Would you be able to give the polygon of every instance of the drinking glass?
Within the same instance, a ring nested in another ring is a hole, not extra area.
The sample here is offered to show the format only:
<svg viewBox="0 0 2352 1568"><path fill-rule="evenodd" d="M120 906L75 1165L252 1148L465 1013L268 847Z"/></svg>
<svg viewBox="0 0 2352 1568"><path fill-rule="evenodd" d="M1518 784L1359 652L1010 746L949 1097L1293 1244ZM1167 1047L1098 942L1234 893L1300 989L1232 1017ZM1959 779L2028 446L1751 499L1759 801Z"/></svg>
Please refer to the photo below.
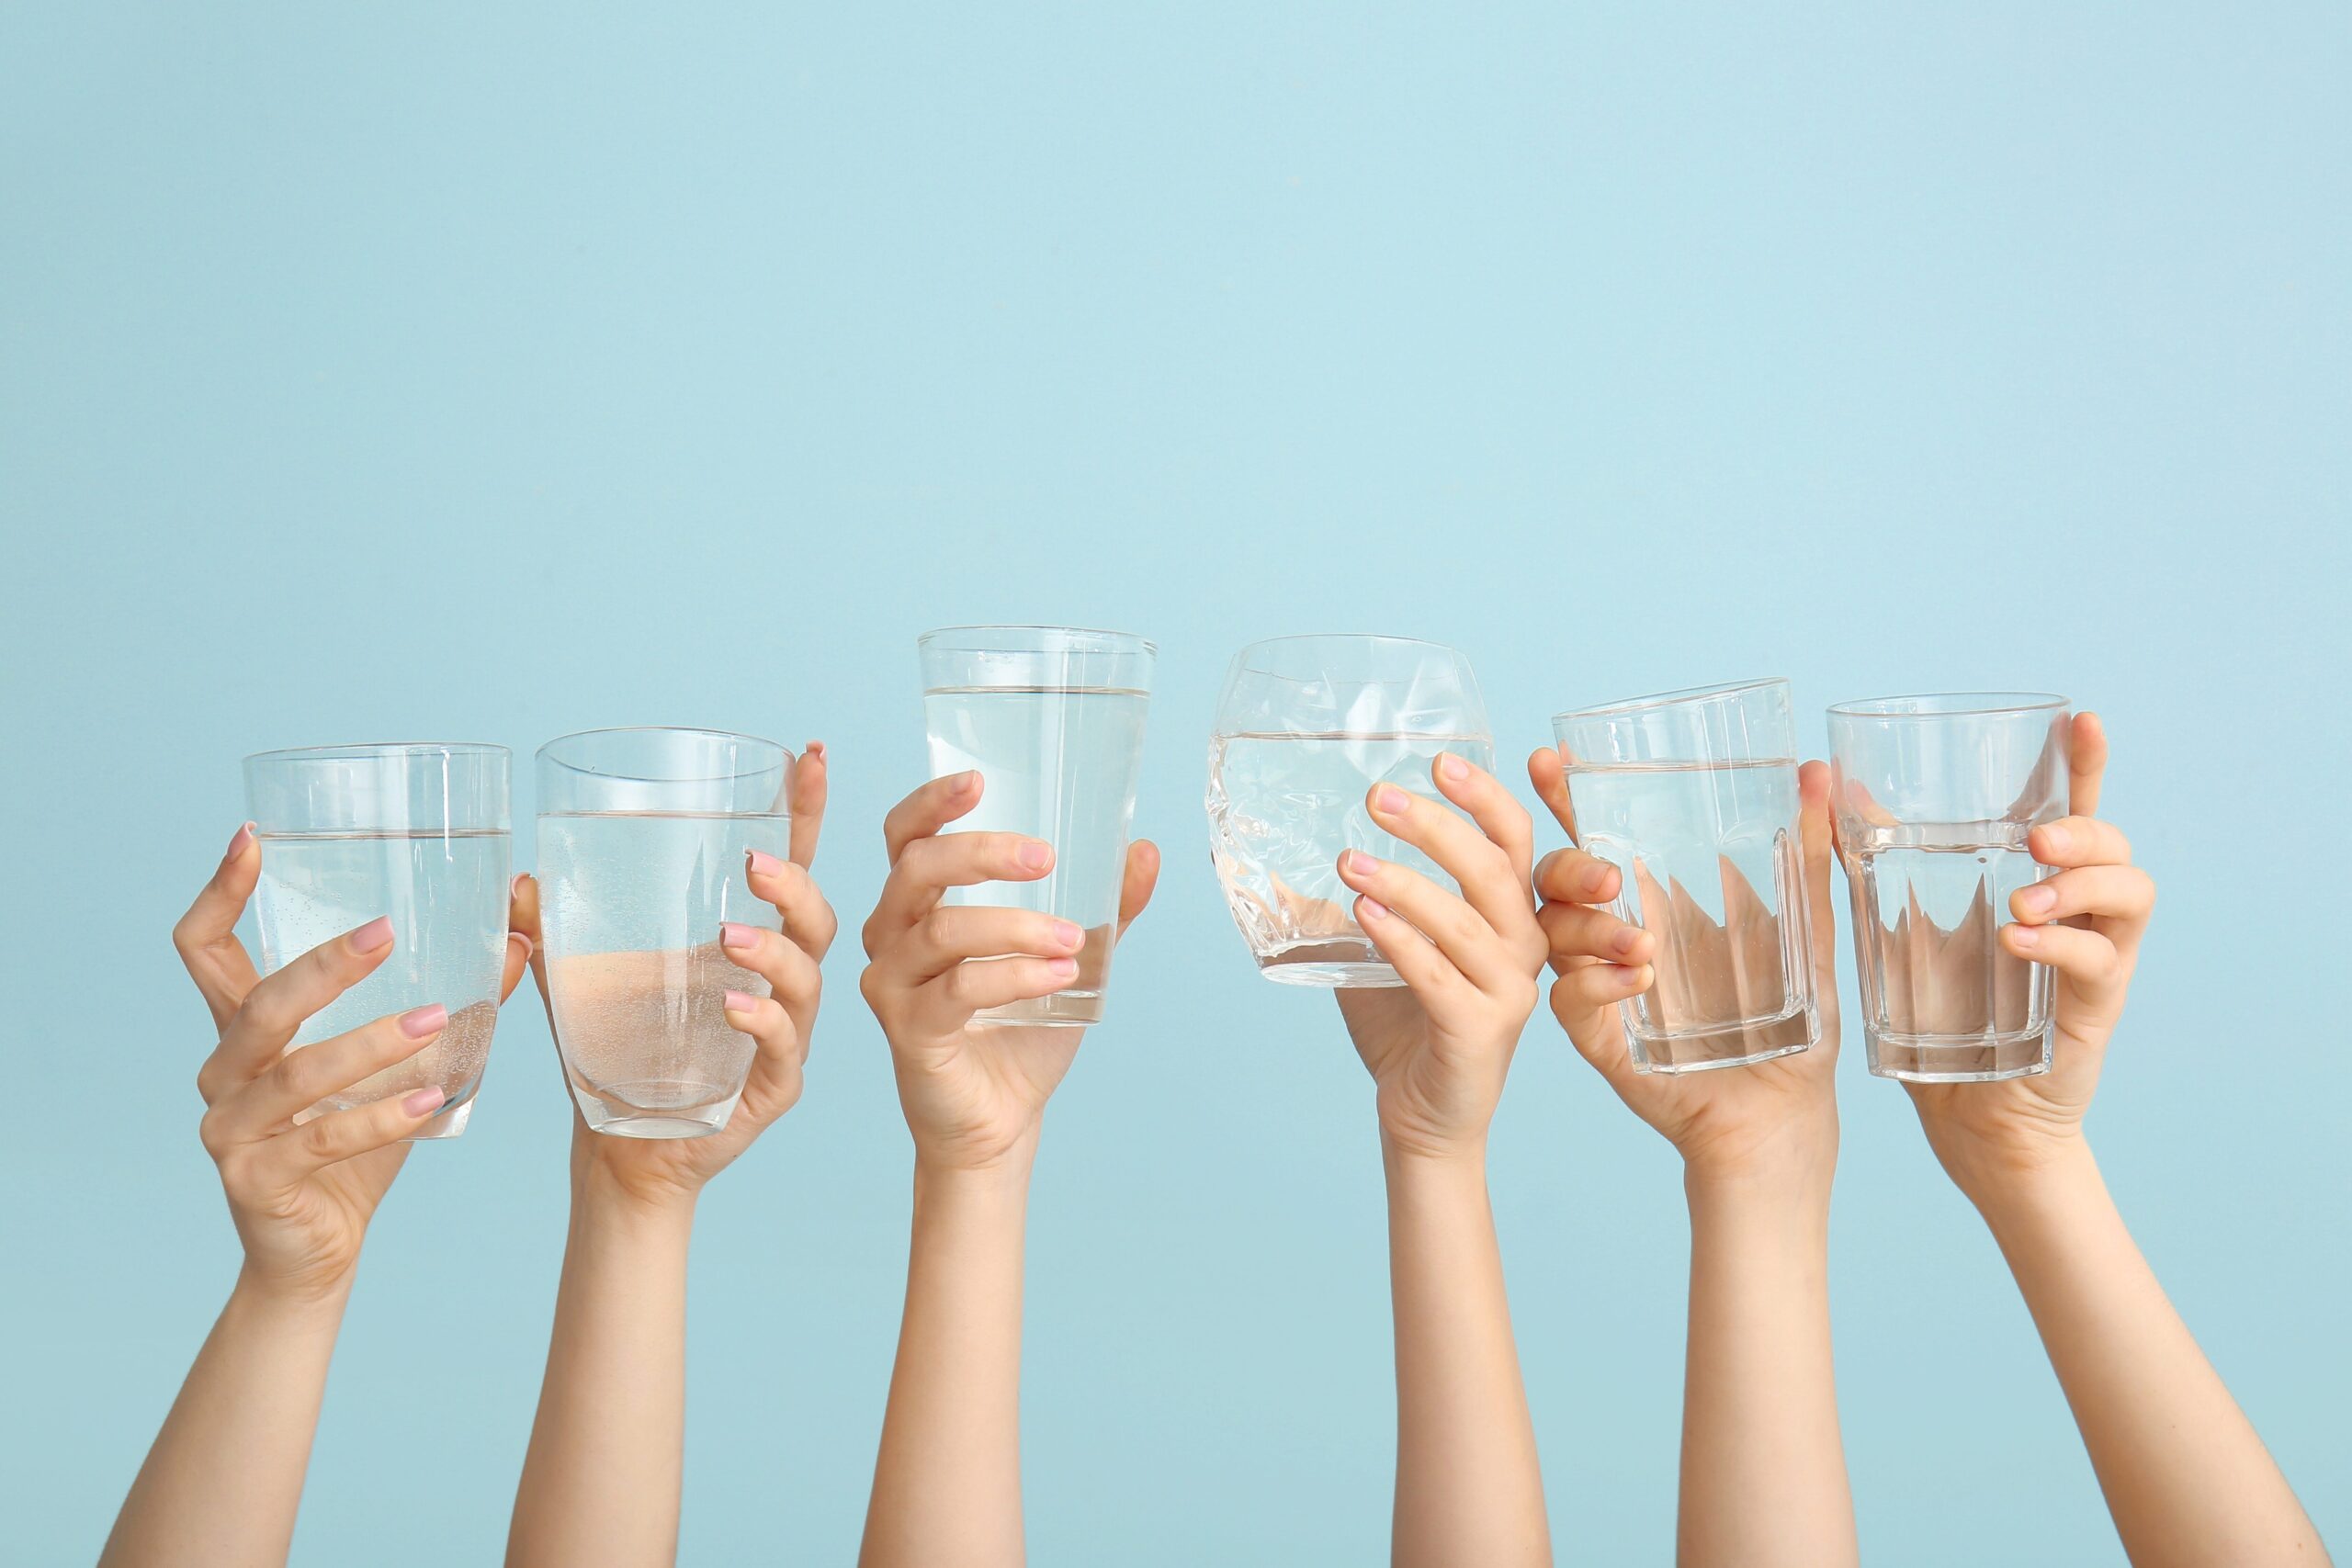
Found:
<svg viewBox="0 0 2352 1568"><path fill-rule="evenodd" d="M505 952L511 860L508 750L490 744L402 743L298 749L256 754L243 760L248 808L263 854L254 902L264 975L381 915L391 918L395 944L379 967L302 1023L288 1049L334 1036L387 1015L438 1003L447 1009L447 1023L432 1045L310 1108L301 1119L438 1086L445 1104L411 1140L456 1137L468 1123L493 1032Z"/></svg>
<svg viewBox="0 0 2352 1568"><path fill-rule="evenodd" d="M1665 694L1559 715L1554 719L1582 848L1618 867L1623 882L1611 910L1655 937L1654 985L1623 1010L1629 1053L1636 1072L1670 1074L1740 1066L1806 1050L1817 1038L1808 919L1804 895L1797 769L1790 684L1772 679Z"/></svg>
<svg viewBox="0 0 2352 1568"><path fill-rule="evenodd" d="M1150 641L1125 633L1045 626L966 626L933 630L919 639L930 772L934 780L971 769L984 780L981 800L951 831L1006 831L1041 839L1054 848L1053 869L1038 882L992 882L946 890L943 903L1037 909L1079 925L1087 934L1072 984L1055 994L981 1010L976 1022L1082 1026L1101 1020L1114 940L1156 649Z"/></svg>
<svg viewBox="0 0 2352 1568"><path fill-rule="evenodd" d="M2051 1059L2052 972L2009 954L1996 941L2012 894L2051 874L2026 849L2030 828L2065 815L2070 716L2064 697L2036 694L1966 694L1895 697L1842 704L1827 710L1833 769L1832 803L1853 907L1854 936L1871 1073L1917 1082L1991 1081L2046 1072Z"/></svg>
<svg viewBox="0 0 2352 1568"><path fill-rule="evenodd" d="M766 997L767 981L733 963L719 942L722 922L781 930L781 915L749 889L746 856L753 849L782 860L788 852L791 753L775 741L694 728L640 728L589 731L551 740L537 751L537 839L545 964L552 1023L569 1084L586 1124L596 1133L643 1138L700 1137L724 1127L742 1090L756 1046L725 1021L724 996L729 989Z"/></svg>
<svg viewBox="0 0 2352 1568"><path fill-rule="evenodd" d="M1214 861L1234 918L1264 976L1283 983L1335 987L1396 987L1404 983L1351 917L1354 895L1338 877L1337 857L1351 847L1414 869L1443 886L1458 886L1432 860L1374 824L1365 803L1372 785L1385 782L1429 796L1432 758L1450 750L1491 772L1494 748L1479 691L1465 657L1449 648L1412 639L1373 636L1301 636L1272 638L1243 649L1228 671L1210 745L1207 803Z"/></svg>

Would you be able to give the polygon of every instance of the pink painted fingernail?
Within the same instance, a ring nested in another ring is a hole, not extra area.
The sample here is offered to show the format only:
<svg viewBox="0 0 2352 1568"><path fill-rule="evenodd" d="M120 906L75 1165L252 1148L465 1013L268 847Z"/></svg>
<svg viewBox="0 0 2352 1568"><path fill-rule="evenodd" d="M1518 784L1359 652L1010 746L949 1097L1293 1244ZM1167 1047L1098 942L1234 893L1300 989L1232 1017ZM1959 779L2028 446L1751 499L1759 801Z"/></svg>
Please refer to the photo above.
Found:
<svg viewBox="0 0 2352 1568"><path fill-rule="evenodd" d="M1361 851L1350 850L1346 856L1346 869L1351 875L1368 876L1374 874L1378 863L1374 858Z"/></svg>
<svg viewBox="0 0 2352 1568"><path fill-rule="evenodd" d="M412 1039L418 1039L440 1031L447 1025L447 1012L444 1005L434 1004L412 1010L399 1017L398 1023L402 1033Z"/></svg>
<svg viewBox="0 0 2352 1568"><path fill-rule="evenodd" d="M347 939L351 952L359 954L372 953L390 944L394 939L393 927L389 916L378 918L351 931Z"/></svg>
<svg viewBox="0 0 2352 1568"><path fill-rule="evenodd" d="M506 938L510 943L520 942L523 951L522 956L524 961L527 964L536 950L536 944L527 933L520 931L510 931Z"/></svg>
<svg viewBox="0 0 2352 1568"><path fill-rule="evenodd" d="M1359 897L1357 904L1358 913L1366 921L1378 921L1387 917L1390 912L1385 905L1368 896Z"/></svg>
<svg viewBox="0 0 2352 1568"><path fill-rule="evenodd" d="M2041 932L2034 928L2013 924L2010 929L2012 944L2019 949L2030 950L2038 946L2041 940Z"/></svg>
<svg viewBox="0 0 2352 1568"><path fill-rule="evenodd" d="M510 901L520 898L528 880L528 874L518 873L510 881Z"/></svg>
<svg viewBox="0 0 2352 1568"><path fill-rule="evenodd" d="M446 1091L438 1086L432 1086L412 1092L401 1100L401 1107L404 1114L413 1118L424 1117L439 1108L447 1099Z"/></svg>
<svg viewBox="0 0 2352 1568"><path fill-rule="evenodd" d="M736 990L730 989L724 992L723 1004L725 1010L732 1012L748 1012L754 1008L758 999L750 994Z"/></svg>
<svg viewBox="0 0 2352 1568"><path fill-rule="evenodd" d="M721 931L722 947L733 950L747 950L756 945L758 934L753 928L741 924L728 922L722 923Z"/></svg>
<svg viewBox="0 0 2352 1568"><path fill-rule="evenodd" d="M1403 813L1408 808L1408 800L1404 792L1391 785L1383 784L1374 790L1373 802L1374 808L1385 814L1395 815Z"/></svg>
<svg viewBox="0 0 2352 1568"><path fill-rule="evenodd" d="M756 849L747 850L747 863L749 870L752 873L764 875L775 875L783 870L784 863L773 856Z"/></svg>
<svg viewBox="0 0 2352 1568"><path fill-rule="evenodd" d="M223 861L232 861L240 857L254 839L254 824L247 821L238 829L229 842L223 857Z"/></svg>
<svg viewBox="0 0 2352 1568"><path fill-rule="evenodd" d="M1470 768L1465 761L1450 753L1443 756L1440 763L1440 770L1442 776L1451 781L1459 782L1466 780L1470 775Z"/></svg>
<svg viewBox="0 0 2352 1568"><path fill-rule="evenodd" d="M2047 914L2055 907L2057 897L2054 891L2046 886L2032 886L2020 890L2015 897L2019 908L2027 913L2040 915Z"/></svg>
<svg viewBox="0 0 2352 1568"><path fill-rule="evenodd" d="M1056 920L1053 927L1053 934L1059 946L1077 947L1083 942L1084 931L1074 923L1067 920Z"/></svg>
<svg viewBox="0 0 2352 1568"><path fill-rule="evenodd" d="M1064 957L1051 960L1048 964L1049 973L1056 978L1066 980L1076 976L1078 966L1075 959Z"/></svg>
<svg viewBox="0 0 2352 1568"><path fill-rule="evenodd" d="M1051 858L1050 847L1034 840L1023 844L1018 852L1017 858L1023 867L1033 870L1043 870L1049 864Z"/></svg>

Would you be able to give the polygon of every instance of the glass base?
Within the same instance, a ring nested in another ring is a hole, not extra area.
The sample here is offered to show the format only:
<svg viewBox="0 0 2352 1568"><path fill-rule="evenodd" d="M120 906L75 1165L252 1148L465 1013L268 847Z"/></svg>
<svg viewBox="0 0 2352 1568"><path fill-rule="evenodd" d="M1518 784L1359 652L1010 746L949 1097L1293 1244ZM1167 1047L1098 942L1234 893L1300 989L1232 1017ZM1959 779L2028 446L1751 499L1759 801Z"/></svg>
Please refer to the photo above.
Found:
<svg viewBox="0 0 2352 1568"><path fill-rule="evenodd" d="M1912 1083L1994 1082L2049 1072L2053 1032L2047 1026L2041 1030L2019 1034L1933 1035L1898 1034L1866 1029L1869 1072L1876 1076Z"/></svg>
<svg viewBox="0 0 2352 1568"><path fill-rule="evenodd" d="M978 1011L971 1021L976 1025L1009 1025L1082 1027L1101 1021L1103 1014L1103 993L1099 990L1069 989Z"/></svg>
<svg viewBox="0 0 2352 1568"><path fill-rule="evenodd" d="M468 1125L473 1103L473 1095L469 1092L465 1099L453 1105L447 1105L433 1116L419 1131L403 1142L435 1141L458 1137L462 1134Z"/></svg>
<svg viewBox="0 0 2352 1568"><path fill-rule="evenodd" d="M741 1083L729 1089L716 1085L662 1080L642 1080L603 1086L589 1085L573 1078L574 1098L590 1130L603 1134L646 1139L697 1138L718 1131L727 1124L741 1093Z"/></svg>
<svg viewBox="0 0 2352 1568"><path fill-rule="evenodd" d="M1747 1066L1804 1052L1819 1038L1813 1010L1800 1006L1778 1018L1758 1021L1745 1021L1713 1029L1690 1030L1664 1035L1635 1031L1629 1017L1626 1029L1630 1057L1636 1074L1670 1076Z"/></svg>
<svg viewBox="0 0 2352 1568"><path fill-rule="evenodd" d="M1283 984L1330 988L1374 988L1403 987L1404 980L1366 939L1344 939L1302 942L1258 958L1261 973L1266 979Z"/></svg>

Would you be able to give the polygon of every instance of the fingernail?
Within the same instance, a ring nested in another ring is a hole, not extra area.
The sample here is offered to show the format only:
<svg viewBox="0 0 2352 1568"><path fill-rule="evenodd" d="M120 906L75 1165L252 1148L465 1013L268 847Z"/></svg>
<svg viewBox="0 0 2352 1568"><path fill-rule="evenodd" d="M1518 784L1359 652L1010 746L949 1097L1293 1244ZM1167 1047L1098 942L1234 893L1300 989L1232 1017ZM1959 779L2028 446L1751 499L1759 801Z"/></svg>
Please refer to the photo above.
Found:
<svg viewBox="0 0 2352 1568"><path fill-rule="evenodd" d="M1626 927L1618 931L1613 936L1611 943L1612 951L1622 954L1629 953L1634 947L1637 934L1636 929Z"/></svg>
<svg viewBox="0 0 2352 1568"><path fill-rule="evenodd" d="M2056 826L2047 826L2042 829L2045 848L2048 852L2054 854L2064 854L2072 848L2072 835L2069 829Z"/></svg>
<svg viewBox="0 0 2352 1568"><path fill-rule="evenodd" d="M1470 769L1465 761L1449 753L1442 757L1440 763L1440 772L1444 778L1455 782L1466 780L1470 775Z"/></svg>
<svg viewBox="0 0 2352 1568"><path fill-rule="evenodd" d="M752 949L757 942L757 934L753 928L745 925L730 922L722 923L721 931L722 947L739 951Z"/></svg>
<svg viewBox="0 0 2352 1568"><path fill-rule="evenodd" d="M445 1005L433 1004L413 1010L401 1015L398 1021L402 1033L412 1039L421 1038L444 1029L448 1015Z"/></svg>
<svg viewBox="0 0 2352 1568"><path fill-rule="evenodd" d="M1394 815L1403 813L1407 808L1407 798L1404 792L1391 785L1384 784L1375 789L1373 801L1374 808L1385 814Z"/></svg>
<svg viewBox="0 0 2352 1568"><path fill-rule="evenodd" d="M238 829L229 842L223 856L224 861L232 861L239 857L254 838L254 824L247 821Z"/></svg>
<svg viewBox="0 0 2352 1568"><path fill-rule="evenodd" d="M520 942L523 949L523 959L526 964L536 951L536 944L527 933L518 931L509 931L507 938L509 943Z"/></svg>
<svg viewBox="0 0 2352 1568"><path fill-rule="evenodd" d="M756 849L747 850L747 864L750 872L764 875L775 875L782 871L784 863L773 856Z"/></svg>
<svg viewBox="0 0 2352 1568"><path fill-rule="evenodd" d="M1363 852L1350 849L1343 857L1345 870L1349 874L1358 876L1369 876L1374 874L1379 866L1375 858Z"/></svg>
<svg viewBox="0 0 2352 1568"><path fill-rule="evenodd" d="M1580 878L1583 890L1593 895L1599 895L1607 885L1611 869L1604 864L1591 864L1585 869Z"/></svg>
<svg viewBox="0 0 2352 1568"><path fill-rule="evenodd" d="M2026 912L2035 914L2045 914L2054 908L2057 899L2055 891L2044 886L2033 886L2020 890L2017 897L2018 906Z"/></svg>
<svg viewBox="0 0 2352 1568"><path fill-rule="evenodd" d="M725 1010L732 1012L747 1012L752 1010L757 999L749 993L729 989L723 994L723 1006Z"/></svg>
<svg viewBox="0 0 2352 1568"><path fill-rule="evenodd" d="M1377 921L1387 917L1390 912L1387 908L1378 900L1368 896L1359 897L1357 903L1359 915L1366 921Z"/></svg>
<svg viewBox="0 0 2352 1568"><path fill-rule="evenodd" d="M826 754L826 749L822 740L811 739L806 743L804 750L808 754L822 760Z"/></svg>
<svg viewBox="0 0 2352 1568"><path fill-rule="evenodd" d="M1050 862L1051 852L1047 846L1039 842L1032 841L1023 844L1018 852L1018 860L1023 867L1034 870L1044 870Z"/></svg>
<svg viewBox="0 0 2352 1568"><path fill-rule="evenodd" d="M394 939L393 927L389 916L379 917L353 931L347 939L351 951L360 955L373 953L390 944Z"/></svg>
<svg viewBox="0 0 2352 1568"><path fill-rule="evenodd" d="M1617 978L1620 987L1630 990L1639 989L1642 983L1642 971L1640 967L1627 966L1622 968Z"/></svg>
<svg viewBox="0 0 2352 1568"><path fill-rule="evenodd" d="M1069 979L1076 976L1078 966L1075 959L1064 957L1051 960L1048 964L1049 973L1057 979Z"/></svg>
<svg viewBox="0 0 2352 1568"><path fill-rule="evenodd" d="M2034 928L2013 924L2010 928L2012 944L2018 948L2030 950L2038 946L2041 940L2041 932Z"/></svg>
<svg viewBox="0 0 2352 1568"><path fill-rule="evenodd" d="M1059 946L1077 947L1083 939L1083 931L1074 923L1067 920L1056 920L1053 926L1053 934Z"/></svg>
<svg viewBox="0 0 2352 1568"><path fill-rule="evenodd" d="M980 782L980 773L976 770L969 770L956 775L953 783L953 793L959 794L966 793L978 786Z"/></svg>
<svg viewBox="0 0 2352 1568"><path fill-rule="evenodd" d="M413 1118L425 1116L440 1107L447 1098L446 1091L436 1085L413 1091L401 1101L402 1112Z"/></svg>
<svg viewBox="0 0 2352 1568"><path fill-rule="evenodd" d="M510 901L520 898L527 880L527 874L518 874L510 880Z"/></svg>

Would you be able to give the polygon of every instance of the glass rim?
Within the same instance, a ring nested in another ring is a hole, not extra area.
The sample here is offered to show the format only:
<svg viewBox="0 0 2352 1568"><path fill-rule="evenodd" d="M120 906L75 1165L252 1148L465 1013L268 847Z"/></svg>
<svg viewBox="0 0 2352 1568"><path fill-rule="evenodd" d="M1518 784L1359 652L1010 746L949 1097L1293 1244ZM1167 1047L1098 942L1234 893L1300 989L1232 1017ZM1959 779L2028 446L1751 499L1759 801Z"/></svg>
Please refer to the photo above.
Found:
<svg viewBox="0 0 2352 1568"><path fill-rule="evenodd" d="M1555 728L1577 720L1637 713L1648 709L1736 695L1771 686L1791 687L1789 677L1772 676L1681 689L1558 712L1551 718Z"/></svg>
<svg viewBox="0 0 2352 1568"><path fill-rule="evenodd" d="M1157 656L1158 647L1152 640L1136 634L1108 629L1022 623L972 624L938 627L921 634L916 640L919 649L936 648L956 651L993 652L1044 652L1062 649L995 648L948 640L959 637L971 637L982 633L1056 633L1076 639L1095 639L1095 645L1076 650L1115 654L1143 652Z"/></svg>
<svg viewBox="0 0 2352 1568"><path fill-rule="evenodd" d="M1466 664L1466 657L1453 646L1423 638L1375 633L1335 632L1331 633L1290 634L1255 640L1243 646L1236 657L1237 667L1258 673L1281 676L1284 672L1262 667L1252 661L1252 656L1261 649L1303 643L1355 643L1426 649ZM1367 678L1361 684L1388 683L1385 679Z"/></svg>
<svg viewBox="0 0 2352 1568"><path fill-rule="evenodd" d="M434 754L481 757L513 757L510 748L493 742L398 741L394 742L358 742L270 750L249 754L243 759L243 763L323 761Z"/></svg>
<svg viewBox="0 0 2352 1568"><path fill-rule="evenodd" d="M2070 705L2070 698L2053 694L2011 691L1921 694L1852 700L1831 705L1826 712L1829 717L1890 720L1926 720L1972 716L2018 716L2061 710Z"/></svg>
<svg viewBox="0 0 2352 1568"><path fill-rule="evenodd" d="M654 776L623 773L611 773L582 766L561 756L550 755L552 749L567 742L602 737L630 735L662 735L691 736L769 748L778 755L778 764L794 754L783 744L760 737L698 727L674 726L615 726L573 732L549 739L535 751L535 760L590 777L646 784L693 784L747 778L770 770L752 769L737 772Z"/></svg>

